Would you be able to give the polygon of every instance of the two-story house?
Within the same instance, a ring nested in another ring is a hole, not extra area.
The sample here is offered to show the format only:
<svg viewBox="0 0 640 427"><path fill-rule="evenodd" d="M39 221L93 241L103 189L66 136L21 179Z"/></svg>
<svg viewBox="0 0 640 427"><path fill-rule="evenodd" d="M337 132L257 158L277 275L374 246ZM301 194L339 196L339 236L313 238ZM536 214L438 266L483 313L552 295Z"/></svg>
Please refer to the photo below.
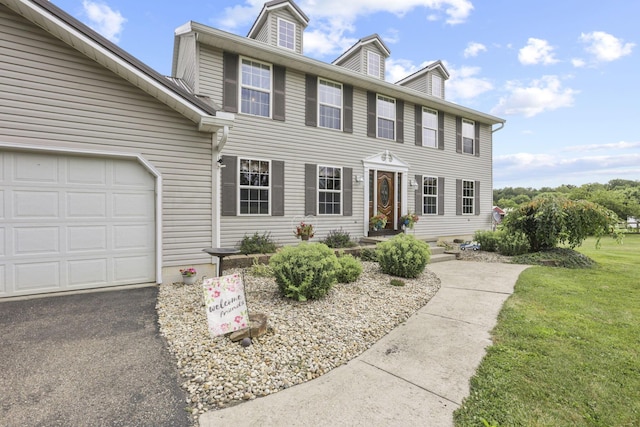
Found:
<svg viewBox="0 0 640 427"><path fill-rule="evenodd" d="M445 100L446 84L449 74L442 62L437 61L394 84L385 81L385 60L391 55L388 48L377 34L361 39L330 64L303 56L303 34L309 19L292 0L275 0L265 4L246 38L190 21L176 30L172 74L199 96L208 98L225 111L237 114L235 124L224 144L218 144L219 174L214 174L219 201L217 240L221 246L234 246L248 233L269 231L281 243L294 243L293 230L296 222L304 218L316 225L318 239L339 227L357 238L370 234L370 217L381 211L388 219L386 227L389 232L400 229L399 216L414 211L421 217L414 230L417 237L433 239L448 236L469 236L477 230L491 228L492 198L492 134L505 123L501 119Z"/></svg>

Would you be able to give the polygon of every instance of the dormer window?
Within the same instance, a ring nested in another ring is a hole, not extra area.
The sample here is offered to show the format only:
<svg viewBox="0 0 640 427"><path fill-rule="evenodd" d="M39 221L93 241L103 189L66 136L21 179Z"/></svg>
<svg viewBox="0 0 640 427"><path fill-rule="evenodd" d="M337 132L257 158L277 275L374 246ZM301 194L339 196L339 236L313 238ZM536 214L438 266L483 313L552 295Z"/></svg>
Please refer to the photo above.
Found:
<svg viewBox="0 0 640 427"><path fill-rule="evenodd" d="M443 98L442 93L442 79L439 75L433 74L431 77L431 79L432 95L439 98Z"/></svg>
<svg viewBox="0 0 640 427"><path fill-rule="evenodd" d="M278 46L291 50L295 50L295 37L296 27L295 23L286 20L278 17Z"/></svg>
<svg viewBox="0 0 640 427"><path fill-rule="evenodd" d="M369 51L367 55L367 74L376 77L380 78L380 55L374 52Z"/></svg>

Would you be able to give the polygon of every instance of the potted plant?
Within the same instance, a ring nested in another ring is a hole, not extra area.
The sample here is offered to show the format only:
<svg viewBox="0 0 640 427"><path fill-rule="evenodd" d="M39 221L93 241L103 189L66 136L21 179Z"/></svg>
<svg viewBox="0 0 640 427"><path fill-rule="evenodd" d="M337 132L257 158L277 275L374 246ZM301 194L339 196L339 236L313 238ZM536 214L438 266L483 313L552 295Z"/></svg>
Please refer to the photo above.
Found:
<svg viewBox="0 0 640 427"><path fill-rule="evenodd" d="M370 219L370 227L371 227L375 230L379 230L384 229L386 225L388 220L386 216L382 213L378 211L376 215L372 216Z"/></svg>
<svg viewBox="0 0 640 427"><path fill-rule="evenodd" d="M417 214L413 213L408 213L408 214L401 216L399 221L400 225L413 230L415 223L419 221L419 217Z"/></svg>
<svg viewBox="0 0 640 427"><path fill-rule="evenodd" d="M308 241L310 238L314 237L314 232L313 225L309 223L302 221L297 225L295 230L294 235L304 241Z"/></svg>
<svg viewBox="0 0 640 427"><path fill-rule="evenodd" d="M183 283L188 285L193 284L194 284L196 280L196 276L197 272L195 268L191 267L190 268L180 269L180 272L182 276L183 282Z"/></svg>

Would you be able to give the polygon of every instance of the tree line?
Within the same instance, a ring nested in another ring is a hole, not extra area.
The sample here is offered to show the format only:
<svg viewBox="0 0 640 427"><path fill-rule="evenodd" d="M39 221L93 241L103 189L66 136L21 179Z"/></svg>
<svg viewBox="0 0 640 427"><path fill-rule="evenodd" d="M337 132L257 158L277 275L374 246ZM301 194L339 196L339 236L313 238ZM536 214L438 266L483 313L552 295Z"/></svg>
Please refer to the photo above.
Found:
<svg viewBox="0 0 640 427"><path fill-rule="evenodd" d="M580 186L570 185L562 185L556 188L544 187L538 189L519 187L508 187L493 190L493 204L503 209L515 208L528 203L539 196L549 196L558 195L570 200L584 200L598 204L612 211L624 222L629 217L640 218L640 181L614 179L605 184L595 183L584 184Z"/></svg>

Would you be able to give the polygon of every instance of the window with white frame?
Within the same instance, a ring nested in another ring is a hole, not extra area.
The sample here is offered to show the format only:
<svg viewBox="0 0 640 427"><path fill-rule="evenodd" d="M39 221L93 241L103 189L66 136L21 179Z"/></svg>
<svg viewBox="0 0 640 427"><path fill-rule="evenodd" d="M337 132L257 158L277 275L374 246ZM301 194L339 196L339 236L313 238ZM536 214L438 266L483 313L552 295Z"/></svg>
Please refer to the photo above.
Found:
<svg viewBox="0 0 640 427"><path fill-rule="evenodd" d="M474 214L475 189L475 181L462 180L462 214Z"/></svg>
<svg viewBox="0 0 640 427"><path fill-rule="evenodd" d="M295 25L294 23L278 17L278 46L293 50L295 49Z"/></svg>
<svg viewBox="0 0 640 427"><path fill-rule="evenodd" d="M318 98L319 106L318 110L319 118L319 126L322 127L340 130L342 125L342 85L337 83L322 79L319 79L318 92Z"/></svg>
<svg viewBox="0 0 640 427"><path fill-rule="evenodd" d="M248 114L266 117L270 117L271 83L272 80L271 75L271 65L243 58L241 62L241 112Z"/></svg>
<svg viewBox="0 0 640 427"><path fill-rule="evenodd" d="M423 214L430 214L437 215L438 189L438 178L434 177L428 177L424 176L423 179Z"/></svg>
<svg viewBox="0 0 640 427"><path fill-rule="evenodd" d="M437 136L438 134L438 112L427 108L423 108L422 115L422 140L423 146L432 147L437 148L438 144Z"/></svg>
<svg viewBox="0 0 640 427"><path fill-rule="evenodd" d="M474 154L475 125L476 124L472 121L464 119L462 121L462 152L469 154Z"/></svg>
<svg viewBox="0 0 640 427"><path fill-rule="evenodd" d="M247 159L240 159L239 176L239 188L240 214L269 215L270 211L269 207L270 197L270 179L269 175L270 169L270 161Z"/></svg>
<svg viewBox="0 0 640 427"><path fill-rule="evenodd" d="M377 99L377 137L394 140L395 138L395 128L396 112L395 99L389 98L378 94Z"/></svg>
<svg viewBox="0 0 640 427"><path fill-rule="evenodd" d="M438 75L434 74L433 73L431 77L432 95L436 97L442 98L442 78Z"/></svg>
<svg viewBox="0 0 640 427"><path fill-rule="evenodd" d="M322 215L341 214L342 184L342 168L325 166L319 166L318 169L318 213Z"/></svg>
<svg viewBox="0 0 640 427"><path fill-rule="evenodd" d="M367 74L371 76L380 77L380 55L374 52L368 52L367 57Z"/></svg>

